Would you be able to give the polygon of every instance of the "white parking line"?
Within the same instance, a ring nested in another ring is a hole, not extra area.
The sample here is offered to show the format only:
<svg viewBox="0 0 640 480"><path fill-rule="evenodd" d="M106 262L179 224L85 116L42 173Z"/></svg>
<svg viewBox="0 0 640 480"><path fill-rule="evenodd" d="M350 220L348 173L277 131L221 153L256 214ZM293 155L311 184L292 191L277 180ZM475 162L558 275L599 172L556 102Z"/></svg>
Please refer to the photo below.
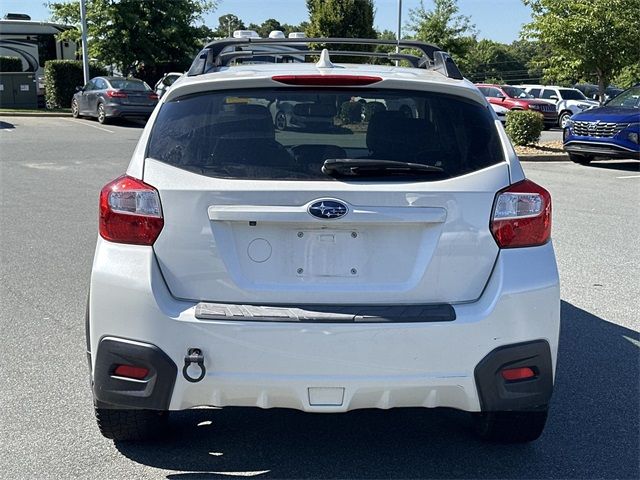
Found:
<svg viewBox="0 0 640 480"><path fill-rule="evenodd" d="M615 178L620 179L636 178L640 178L640 175L632 175L628 176L619 176Z"/></svg>
<svg viewBox="0 0 640 480"><path fill-rule="evenodd" d="M83 125L101 130L110 133L115 133L114 131L95 125L90 124L79 120L66 118L63 117L64 120L76 123Z"/></svg>

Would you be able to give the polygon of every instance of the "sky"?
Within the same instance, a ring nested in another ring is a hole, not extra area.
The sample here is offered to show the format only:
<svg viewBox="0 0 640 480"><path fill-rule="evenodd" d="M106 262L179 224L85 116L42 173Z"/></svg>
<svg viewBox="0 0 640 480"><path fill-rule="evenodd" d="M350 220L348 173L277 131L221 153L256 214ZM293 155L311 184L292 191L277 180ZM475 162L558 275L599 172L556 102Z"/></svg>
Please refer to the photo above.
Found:
<svg viewBox="0 0 640 480"><path fill-rule="evenodd" d="M458 0L460 13L469 16L478 29L478 37L505 43L510 43L518 38L522 25L530 21L531 15L530 9L524 5L521 0ZM219 0L218 8L205 18L205 23L212 28L217 28L219 16L229 13L237 15L245 24L254 23L260 24L268 18L274 18L282 23L297 24L308 18L305 0ZM44 4L46 0L0 0L0 15L4 16L7 12L25 13L31 16L33 20L46 20L49 16L49 10ZM397 0L375 0L376 12L374 26L380 30L388 29L395 32L397 28ZM409 10L417 7L421 0L402 0L402 14L403 36L406 32L405 25L409 18ZM434 3L430 0L424 0L425 7L429 9Z"/></svg>

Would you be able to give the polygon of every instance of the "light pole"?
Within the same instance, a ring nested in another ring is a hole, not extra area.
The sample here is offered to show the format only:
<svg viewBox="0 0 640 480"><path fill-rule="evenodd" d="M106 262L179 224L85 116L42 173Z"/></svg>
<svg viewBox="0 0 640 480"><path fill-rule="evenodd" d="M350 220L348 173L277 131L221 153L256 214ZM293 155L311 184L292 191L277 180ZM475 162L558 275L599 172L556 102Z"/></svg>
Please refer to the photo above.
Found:
<svg viewBox="0 0 640 480"><path fill-rule="evenodd" d="M83 72L85 85L88 83L90 74L89 73L89 63L87 41L87 34L86 11L85 0L80 0L81 27L82 53Z"/></svg>
<svg viewBox="0 0 640 480"><path fill-rule="evenodd" d="M402 0L398 0L397 29L397 38L396 53L399 53L400 51L399 45L401 37L401 27L402 5ZM400 61L396 60L396 66L398 66L399 62Z"/></svg>

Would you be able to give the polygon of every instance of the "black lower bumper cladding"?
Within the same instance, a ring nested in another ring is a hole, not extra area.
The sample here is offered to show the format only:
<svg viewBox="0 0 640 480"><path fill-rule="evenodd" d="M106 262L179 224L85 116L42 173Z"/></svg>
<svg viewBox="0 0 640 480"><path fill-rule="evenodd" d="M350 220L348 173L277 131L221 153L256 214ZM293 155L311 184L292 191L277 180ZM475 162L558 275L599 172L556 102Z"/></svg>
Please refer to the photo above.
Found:
<svg viewBox="0 0 640 480"><path fill-rule="evenodd" d="M158 410L168 410L177 374L177 366L164 352L155 345L111 337L103 337L100 342L96 354L95 369L93 379L93 392L96 405L101 408L132 408ZM141 380L124 378L113 374L117 365L128 365L144 367L149 370L148 376Z"/></svg>
<svg viewBox="0 0 640 480"><path fill-rule="evenodd" d="M634 151L611 144L583 143L572 141L564 145L564 150L570 153L586 155L599 156L624 159L640 159L640 151Z"/></svg>
<svg viewBox="0 0 640 480"><path fill-rule="evenodd" d="M548 342L544 340L538 340L529 342L504 346L496 349L489 353L476 367L474 373L481 406L482 412L501 411L533 411L546 409L550 401L553 388L553 374L550 348ZM529 366L537 374L532 378L515 381L505 380L501 375L502 370Z"/></svg>

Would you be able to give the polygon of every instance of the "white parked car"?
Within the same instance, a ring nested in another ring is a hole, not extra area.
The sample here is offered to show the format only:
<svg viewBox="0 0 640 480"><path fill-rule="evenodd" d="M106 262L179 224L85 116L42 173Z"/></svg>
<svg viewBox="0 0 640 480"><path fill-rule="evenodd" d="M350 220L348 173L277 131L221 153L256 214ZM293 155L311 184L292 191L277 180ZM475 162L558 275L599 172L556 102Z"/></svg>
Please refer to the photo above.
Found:
<svg viewBox="0 0 640 480"><path fill-rule="evenodd" d="M522 85L521 88L534 97L554 103L556 107L558 115L558 124L562 129L566 126L568 121L572 115L579 113L588 109L598 107L600 102L588 99L579 89L554 86L534 85Z"/></svg>
<svg viewBox="0 0 640 480"><path fill-rule="evenodd" d="M183 73L177 72L171 72L164 75L155 85L154 90L160 99L173 84L177 80L183 75Z"/></svg>
<svg viewBox="0 0 640 480"><path fill-rule="evenodd" d="M310 101L294 101L288 100L286 96L284 100L277 99L269 104L269 109L276 129L281 130L292 129L303 129L317 131L325 131L333 127L333 120L337 112L335 104L321 103Z"/></svg>
<svg viewBox="0 0 640 480"><path fill-rule="evenodd" d="M420 57L407 55L416 68L360 64L333 64L326 49L318 63L228 65L251 57L254 44L284 45L301 39L229 40L211 42L198 56L187 75L164 95L142 134L125 174L105 185L100 194L99 234L92 271L87 312L87 344L97 422L104 436L122 441L157 436L170 412L201 406L284 408L327 414L365 408L446 407L472 412L480 436L501 441L532 441L543 432L553 389L560 321L559 281L551 235L551 199L548 191L528 179L507 137L481 92L462 76L449 56L432 45L402 40L400 47L423 50ZM267 105L276 99L297 104L339 105L355 97L416 105L415 117L388 110L374 112L367 121L326 131L276 130ZM326 44L371 44L376 40L325 39Z"/></svg>
<svg viewBox="0 0 640 480"><path fill-rule="evenodd" d="M496 104L490 103L490 105L496 114L501 123L505 124L506 122L506 115L508 111L510 110L506 108Z"/></svg>

